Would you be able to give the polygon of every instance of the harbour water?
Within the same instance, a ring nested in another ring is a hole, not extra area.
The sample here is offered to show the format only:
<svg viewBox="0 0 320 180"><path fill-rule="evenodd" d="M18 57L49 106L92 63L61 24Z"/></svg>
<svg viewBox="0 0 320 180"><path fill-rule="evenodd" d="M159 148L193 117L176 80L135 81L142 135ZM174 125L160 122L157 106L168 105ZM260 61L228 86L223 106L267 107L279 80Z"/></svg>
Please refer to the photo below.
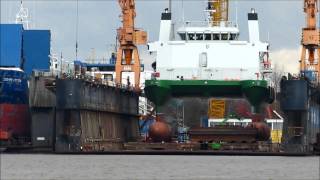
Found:
<svg viewBox="0 0 320 180"><path fill-rule="evenodd" d="M17 179L32 180L39 179L43 180L86 179L97 179L118 180L133 179L142 180L157 179L161 180L166 179L191 180L232 179L259 179L274 180L278 179L285 180L291 180L320 179L319 164L319 156L299 157L287 157L245 156L160 156L126 155L63 155L41 154L1 154L1 171L0 180L6 180Z"/></svg>

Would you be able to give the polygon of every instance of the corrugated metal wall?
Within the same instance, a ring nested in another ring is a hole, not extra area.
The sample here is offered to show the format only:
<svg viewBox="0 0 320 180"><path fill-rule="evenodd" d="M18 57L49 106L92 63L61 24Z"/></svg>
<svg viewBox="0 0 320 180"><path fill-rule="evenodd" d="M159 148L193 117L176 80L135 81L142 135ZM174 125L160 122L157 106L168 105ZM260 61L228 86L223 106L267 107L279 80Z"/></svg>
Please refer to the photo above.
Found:
<svg viewBox="0 0 320 180"><path fill-rule="evenodd" d="M0 24L0 66L10 66L19 67L21 66L22 48L22 40L23 26L20 24Z"/></svg>
<svg viewBox="0 0 320 180"><path fill-rule="evenodd" d="M106 112L93 111L89 110L57 110L56 117L56 151L60 152L81 151L93 151L114 150L118 150L122 148L124 142L133 141L137 140L139 136L138 118L130 116Z"/></svg>
<svg viewBox="0 0 320 180"><path fill-rule="evenodd" d="M139 136L138 115L138 95L135 93L120 89L91 83L78 79L66 79L60 80L57 81L56 95L57 93L56 130L56 151L60 152L71 151L97 151L121 149L123 145L123 142L136 140Z"/></svg>
<svg viewBox="0 0 320 180"><path fill-rule="evenodd" d="M38 77L32 76L29 82L29 105L31 113L31 127L32 143L34 147L48 148L52 149L55 141L55 110L56 98L55 93L49 90L45 86L45 82L47 78L42 76Z"/></svg>
<svg viewBox="0 0 320 180"><path fill-rule="evenodd" d="M310 143L312 144L316 142L316 136L320 131L320 105L313 102L311 102L308 111L308 120L307 124L308 128L307 135Z"/></svg>
<svg viewBox="0 0 320 180"><path fill-rule="evenodd" d="M120 149L121 143L136 139L138 136L138 125L137 121L128 117L122 117L116 114L103 112L85 111L85 110L80 112L81 120L81 126L82 132L81 137L82 145L85 149L89 147L93 148L95 150L105 150Z"/></svg>
<svg viewBox="0 0 320 180"><path fill-rule="evenodd" d="M31 74L33 69L44 70L49 70L50 62L49 58L50 52L50 39L51 35L49 30L27 30L23 32L23 58L25 62L24 64L24 68L25 72L29 75Z"/></svg>
<svg viewBox="0 0 320 180"><path fill-rule="evenodd" d="M52 149L54 144L55 138L55 133L54 135L55 129L55 109L53 108L33 108L31 112L32 119L31 124L31 135L32 145L37 148L40 147L45 147L51 149Z"/></svg>
<svg viewBox="0 0 320 180"><path fill-rule="evenodd" d="M47 107L52 108L50 107L55 107L56 103L56 98L55 93L49 90L45 87L46 77L36 77L32 76L30 79L29 84L29 101L30 107Z"/></svg>

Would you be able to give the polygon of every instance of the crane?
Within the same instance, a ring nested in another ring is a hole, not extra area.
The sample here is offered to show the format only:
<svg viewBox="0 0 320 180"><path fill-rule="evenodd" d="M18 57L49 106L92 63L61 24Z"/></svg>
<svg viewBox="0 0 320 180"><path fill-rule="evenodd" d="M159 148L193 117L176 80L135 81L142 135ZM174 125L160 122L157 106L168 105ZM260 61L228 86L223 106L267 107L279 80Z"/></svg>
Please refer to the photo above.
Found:
<svg viewBox="0 0 320 180"><path fill-rule="evenodd" d="M135 7L135 0L118 0L118 2L122 11L122 26L117 30L117 34L119 43L119 46L117 51L116 68L115 66L116 76L116 83L121 85L122 77L122 72L134 72L134 87L139 89L140 77L141 68L140 61L137 46L138 45L146 44L147 40L147 34L145 31L139 30L135 28L134 20L136 16Z"/></svg>
<svg viewBox="0 0 320 180"><path fill-rule="evenodd" d="M301 74L307 77L312 81L316 83L320 83L320 30L317 26L317 13L319 12L318 5L318 0L304 0L304 11L306 14L306 26L303 30L302 35L302 50L300 64L300 68ZM308 76L311 72L311 77L310 75Z"/></svg>
<svg viewBox="0 0 320 180"><path fill-rule="evenodd" d="M207 11L208 9L211 18L210 21L212 21L212 25L219 25L219 23L225 21L225 22L228 21L228 12L229 0L209 0L208 2L208 6Z"/></svg>

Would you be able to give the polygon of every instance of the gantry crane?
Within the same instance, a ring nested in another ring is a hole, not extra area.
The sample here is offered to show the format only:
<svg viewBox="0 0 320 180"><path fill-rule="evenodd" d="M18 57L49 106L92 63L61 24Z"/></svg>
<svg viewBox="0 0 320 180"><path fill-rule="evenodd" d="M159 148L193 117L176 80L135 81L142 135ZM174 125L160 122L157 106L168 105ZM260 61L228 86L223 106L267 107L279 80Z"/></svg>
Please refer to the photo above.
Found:
<svg viewBox="0 0 320 180"><path fill-rule="evenodd" d="M134 87L139 89L140 76L141 68L139 56L137 46L138 45L146 44L147 40L147 33L143 31L136 29L135 28L134 20L136 15L135 8L135 0L118 0L120 7L122 11L122 26L117 30L117 34L119 42L119 48L118 46L116 65L115 69L116 73L116 84L122 84L122 72L134 72Z"/></svg>
<svg viewBox="0 0 320 180"><path fill-rule="evenodd" d="M225 21L225 22L228 21L228 12L229 0L208 0L208 10L210 14L211 19L209 20L212 21L213 26L214 25L219 25L219 23Z"/></svg>
<svg viewBox="0 0 320 180"><path fill-rule="evenodd" d="M305 28L303 28L302 37L302 51L300 63L300 70L302 74L302 75L306 76L311 73L311 77L315 78L309 80L314 81L318 84L320 81L320 29L317 28L317 13L319 12L318 5L318 0L304 0L304 11L306 14L306 21L307 23Z"/></svg>

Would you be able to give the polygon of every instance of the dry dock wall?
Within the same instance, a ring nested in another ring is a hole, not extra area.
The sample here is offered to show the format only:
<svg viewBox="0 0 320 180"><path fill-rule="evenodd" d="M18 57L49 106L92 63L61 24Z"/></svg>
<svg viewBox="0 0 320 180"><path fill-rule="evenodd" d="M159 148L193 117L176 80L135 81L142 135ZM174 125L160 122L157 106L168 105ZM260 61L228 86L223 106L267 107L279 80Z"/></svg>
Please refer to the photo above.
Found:
<svg viewBox="0 0 320 180"><path fill-rule="evenodd" d="M53 150L53 146L55 142L55 115L56 97L54 92L49 90L45 86L45 84L48 79L48 77L36 74L33 74L30 79L29 86L29 102L31 114L31 139L32 145L36 148L48 148Z"/></svg>
<svg viewBox="0 0 320 180"><path fill-rule="evenodd" d="M313 145L316 141L317 133L320 133L320 107L319 96L316 94L319 93L319 88L314 88L310 86L307 81L303 80L283 80L281 83L281 108L284 114L284 121L282 141L283 143L283 147L286 152L309 152L313 150Z"/></svg>
<svg viewBox="0 0 320 180"><path fill-rule="evenodd" d="M307 130L308 128L307 134L307 138L310 144L312 144L316 143L317 139L316 140L317 134L318 133L320 133L320 104L318 104L319 102L318 103L311 101L309 105L308 113Z"/></svg>
<svg viewBox="0 0 320 180"><path fill-rule="evenodd" d="M122 149L123 142L132 141L136 140L139 136L138 121L138 94L124 89L90 83L79 79L63 79L57 80L56 91L57 98L56 101L56 140L55 151L60 152L96 151L113 150Z"/></svg>

